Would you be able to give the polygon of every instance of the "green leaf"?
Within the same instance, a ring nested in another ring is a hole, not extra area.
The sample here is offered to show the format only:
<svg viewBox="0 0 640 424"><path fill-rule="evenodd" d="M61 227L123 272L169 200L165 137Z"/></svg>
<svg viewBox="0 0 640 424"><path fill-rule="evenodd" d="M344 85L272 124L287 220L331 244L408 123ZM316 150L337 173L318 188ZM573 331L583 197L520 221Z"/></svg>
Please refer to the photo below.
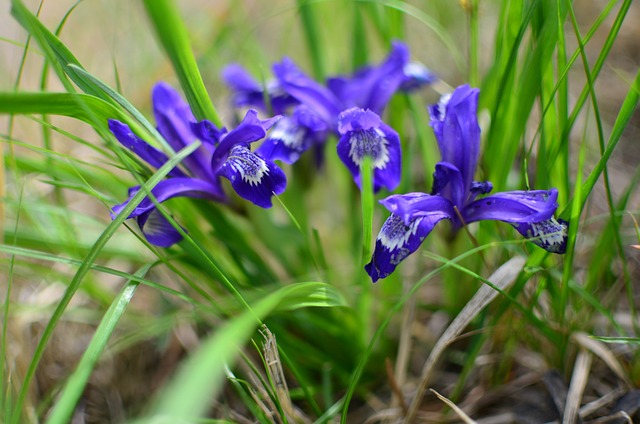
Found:
<svg viewBox="0 0 640 424"><path fill-rule="evenodd" d="M69 422L73 414L75 407L83 392L90 376L95 366L103 352L120 319L123 315L133 296L138 285L137 282L129 281L121 290L110 306L103 318L85 352L80 360L76 369L69 378L63 389L47 422L51 424L63 424ZM148 263L134 275L144 277L152 265Z"/></svg>
<svg viewBox="0 0 640 424"><path fill-rule="evenodd" d="M152 189L182 160L200 146L201 142L194 142L180 151L177 155L167 161L141 188L132 198L125 208L117 215L98 238L90 251L84 259L74 277L65 291L42 334L29 365L16 404L16 412L14 423L20 422L21 413L31 382L35 375L36 370L56 326L80 285L108 241L119 228L124 221Z"/></svg>
<svg viewBox="0 0 640 424"><path fill-rule="evenodd" d="M151 414L142 422L183 422L201 417L224 384L226 370L238 358L239 350L249 339L264 318L273 312L312 306L322 306L326 307L345 306L344 302L333 287L322 283L310 282L286 286L270 294L250 309L230 321L202 343L201 347L186 360L172 381L166 385L165 389L155 403Z"/></svg>
<svg viewBox="0 0 640 424"><path fill-rule="evenodd" d="M194 114L198 120L209 119L218 127L222 127L223 125L205 87L194 56L191 47L186 27L180 18L180 14L176 4L171 0L145 0L144 4L160 42L172 63L185 94Z"/></svg>

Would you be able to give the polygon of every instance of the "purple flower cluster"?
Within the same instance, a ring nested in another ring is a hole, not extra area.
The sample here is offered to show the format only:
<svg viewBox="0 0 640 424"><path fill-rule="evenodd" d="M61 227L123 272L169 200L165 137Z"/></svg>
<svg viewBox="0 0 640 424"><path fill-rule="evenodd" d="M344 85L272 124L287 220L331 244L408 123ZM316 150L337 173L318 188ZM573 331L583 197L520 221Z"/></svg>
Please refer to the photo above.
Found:
<svg viewBox="0 0 640 424"><path fill-rule="evenodd" d="M323 85L309 77L288 58L273 65L274 80L263 86L238 64L224 68L223 78L232 90L234 107L250 108L241 122L230 132L207 121L197 121L186 103L174 89L161 82L153 90L153 109L159 132L175 152L200 139L201 146L168 173L168 177L156 185L128 217L135 218L148 242L165 248L181 240L181 235L156 208L157 204L178 196L202 198L223 202L227 199L219 179L227 178L238 195L261 207L271 207L273 195L282 194L287 184L285 173L273 162L295 163L308 149L320 151L330 134L339 138L335 151L352 175L355 183L360 186L362 164L367 157L371 159L374 191L396 189L401 179L401 151L399 135L379 117L393 95L400 91L410 91L435 81L435 76L423 66L409 61L409 50L403 43L394 42L388 55L379 65L363 67L351 75L328 78ZM474 181L480 150L480 129L477 121L478 91L464 84L429 108L433 128L442 158L435 168L432 192L390 195L380 202L392 213L380 229L371 262L364 267L374 282L391 274L400 262L417 250L439 221L450 220L454 231L479 220L497 220L509 223L526 238L550 252L565 253L568 222L554 219L558 194L556 189L502 192L490 195L492 183ZM126 124L111 119L108 126L121 144L156 169L167 163L167 156L134 134ZM140 187L130 188L128 201L112 208L112 217L122 211ZM261 121L255 109L277 116ZM263 140L257 150L251 150L251 143Z"/></svg>
<svg viewBox="0 0 640 424"><path fill-rule="evenodd" d="M359 69L353 75L332 77L322 84L309 77L287 57L272 66L275 80L263 87L241 67L235 64L224 68L223 78L233 91L233 98L235 107L253 107L266 110L265 98L269 99L273 112L286 115L274 127L257 152L267 158L293 164L306 150L323 145L331 133L340 138L337 148L337 154L352 174L355 182L360 186L360 165L366 155L373 159L375 192L384 187L392 191L399 184L401 173L401 153L399 136L392 128L384 124L380 116L393 95L400 91L410 91L435 81L435 75L422 65L410 61L409 48L401 42L393 42L391 52L380 64Z"/></svg>

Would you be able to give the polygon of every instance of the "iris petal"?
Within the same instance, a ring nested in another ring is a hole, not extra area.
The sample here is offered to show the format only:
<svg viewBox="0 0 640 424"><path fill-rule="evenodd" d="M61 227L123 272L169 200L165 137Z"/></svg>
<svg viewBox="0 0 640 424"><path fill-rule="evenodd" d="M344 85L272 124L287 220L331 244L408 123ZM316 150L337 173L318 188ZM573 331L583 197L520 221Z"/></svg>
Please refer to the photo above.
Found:
<svg viewBox="0 0 640 424"><path fill-rule="evenodd" d="M354 177L354 181L360 188L361 182L360 167L365 157L369 157L373 160L374 176L374 192L383 187L393 190L399 184L401 175L401 153L399 137L396 132L382 122L374 112L357 108L352 108L340 114L338 129L342 135L337 146L338 155Z"/></svg>
<svg viewBox="0 0 640 424"><path fill-rule="evenodd" d="M295 163L304 152L310 147L312 140L309 136L307 128L300 125L292 118L285 117L277 123L269 133L262 144L256 151L262 158L273 160L280 160L289 164Z"/></svg>
<svg viewBox="0 0 640 424"><path fill-rule="evenodd" d="M273 65L273 71L281 87L288 93L300 102L306 105L317 113L325 122L331 126L335 125L335 120L342 109L341 103L331 91L322 85L313 80L306 75L296 66L292 60L288 58L284 58L281 62Z"/></svg>
<svg viewBox="0 0 640 424"><path fill-rule="evenodd" d="M484 197L469 204L461 211L466 224L482 220L498 220L513 223L532 223L544 221L550 219L553 215L558 206L557 201L558 192L554 189L549 190L519 191L503 192Z"/></svg>
<svg viewBox="0 0 640 424"><path fill-rule="evenodd" d="M480 145L480 130L477 119L477 112L479 89L473 89L466 84L457 88L452 94L443 96L439 104L430 107L431 121L442 157L442 161L454 165L461 172L465 192L470 191L477 164Z"/></svg>
<svg viewBox="0 0 640 424"><path fill-rule="evenodd" d="M433 213L419 217L406 224L400 216L392 213L383 225L377 238L375 248L371 262L365 266L365 270L370 276L373 282L386 277L392 273L400 262L418 249L421 244L433 229L438 222L443 219L451 219L442 211L433 211Z"/></svg>
<svg viewBox="0 0 640 424"><path fill-rule="evenodd" d="M441 196L433 195L417 192L412 193L392 195L380 201L383 206L393 214L401 217L405 225L409 225L412 221L419 217L434 215L440 215L445 218L455 221L457 219L453 204L447 199Z"/></svg>
<svg viewBox="0 0 640 424"><path fill-rule="evenodd" d="M154 86L152 93L153 110L159 131L172 148L176 152L196 141L197 138L192 129L192 124L196 123L196 120L187 104L176 90L167 83L161 82ZM208 145L204 144L184 160L185 167L191 171L194 176L204 179L214 179L209 166L211 151Z"/></svg>
<svg viewBox="0 0 640 424"><path fill-rule="evenodd" d="M122 145L128 149L155 168L159 168L169 159L166 155L133 133L129 126L119 121L110 119L108 125L110 130ZM173 168L168 175L175 177L187 177L179 168Z"/></svg>
<svg viewBox="0 0 640 424"><path fill-rule="evenodd" d="M283 171L279 168L271 161L263 159L245 147L241 146L233 146L227 160L219 170L220 174L231 181L232 186L239 196L252 202L255 204L264 208L268 208L272 206L271 198L274 194L278 195L285 191L286 183L286 176Z"/></svg>
<svg viewBox="0 0 640 424"><path fill-rule="evenodd" d="M214 200L224 200L224 194L221 187L206 181L192 178L170 178L159 182L151 191L157 202L161 203L171 198L178 197L208 198ZM145 197L131 213L128 218L136 217L155 208L155 204L149 197ZM117 205L112 208L112 217L118 214L128 203L138 190L135 189L130 191L128 200L121 204Z"/></svg>
<svg viewBox="0 0 640 424"><path fill-rule="evenodd" d="M552 253L562 254L566 253L567 234L569 222L551 217L550 219L544 221L531 223L527 222L515 223L512 224L519 233L538 246Z"/></svg>
<svg viewBox="0 0 640 424"><path fill-rule="evenodd" d="M155 208L144 213L137 217L137 222L146 239L152 244L161 247L167 248L182 240L182 236L178 230Z"/></svg>
<svg viewBox="0 0 640 424"><path fill-rule="evenodd" d="M239 125L224 136L213 154L211 161L211 168L216 172L221 167L233 148L236 146L247 145L261 139L266 136L266 131L280 119L280 116L274 117L264 121L259 119L255 110L249 110Z"/></svg>

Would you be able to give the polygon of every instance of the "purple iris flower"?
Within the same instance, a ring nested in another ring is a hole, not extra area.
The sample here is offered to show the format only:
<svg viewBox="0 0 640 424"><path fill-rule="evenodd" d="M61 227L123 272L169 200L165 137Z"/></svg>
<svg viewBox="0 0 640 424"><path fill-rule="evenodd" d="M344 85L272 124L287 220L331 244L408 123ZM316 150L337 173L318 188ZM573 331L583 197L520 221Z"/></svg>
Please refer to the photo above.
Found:
<svg viewBox="0 0 640 424"><path fill-rule="evenodd" d="M257 152L267 158L293 164L309 148L322 146L331 132L342 139L343 146L338 148L339 157L352 172L355 182L360 185L359 164L363 159L356 154L366 154L370 151L393 153L384 160L374 159L374 187L376 191L383 186L393 190L400 181L400 148L398 135L379 119L368 119L365 132L379 134L369 140L379 145L364 149L345 145L362 139L352 137L356 132L349 130L349 138L340 128L341 115L354 108L360 109L359 116L380 115L391 98L397 91L411 91L436 80L435 75L421 64L409 61L409 48L401 42L394 42L390 53L379 65L360 68L353 75L328 78L326 85L316 82L299 69L290 59L286 58L273 66L275 81L268 84L266 91L238 65L231 65L223 70L223 77L233 90L236 105L265 108L264 95L270 96L274 111L282 114L287 106L293 105L293 112L277 123ZM376 128L370 126L371 122L376 122ZM357 156L348 155L353 151Z"/></svg>
<svg viewBox="0 0 640 424"><path fill-rule="evenodd" d="M482 220L498 220L512 224L521 234L537 245L552 253L565 253L568 222L554 219L557 206L557 189L503 192L479 198L480 195L489 193L492 189L490 181L478 182L473 180L478 161L480 142L480 130L477 120L478 90L465 85L457 88L452 94L443 96L438 104L430 107L431 121L443 160L436 165L432 194L414 192L402 195L391 195L380 202L392 213L380 230L371 262L364 267L374 282L391 274L399 263L416 250L438 222L444 219L450 220L454 231L467 224Z"/></svg>
<svg viewBox="0 0 640 424"><path fill-rule="evenodd" d="M360 165L365 155L371 156L374 164L374 190L378 191L382 186L392 190L399 184L401 172L400 159L400 144L398 135L379 118L389 100L399 90L410 90L419 86L423 82L432 82L435 77L424 68L418 69L416 65L409 62L409 50L404 43L394 42L391 51L385 60L377 66L362 68L350 77L335 77L328 79L326 86L314 81L298 68L290 59L286 58L272 67L280 87L303 105L314 112L329 130L341 137L338 146L338 155L351 172L356 183L360 185ZM297 133L293 128L304 125L294 120L290 123L291 133ZM314 130L308 128L300 133L313 134Z"/></svg>
<svg viewBox="0 0 640 424"><path fill-rule="evenodd" d="M229 179L235 191L242 197L262 207L270 207L272 194L281 194L286 186L286 176L273 162L262 158L249 149L250 143L264 138L266 131L277 121L278 117L262 121L258 119L255 111L249 110L244 119L236 128L229 132L225 128L219 129L210 121L197 122L188 105L172 87L165 83L158 83L153 90L152 97L153 109L159 132L175 152L200 139L203 145L183 160L181 168L175 167L168 174L168 178L158 183L151 191L155 199L160 203L175 197L203 198L218 201L225 201L226 197L220 182L221 176ZM157 246L168 247L181 240L182 236L162 215L149 197L145 197L127 218L135 218L141 230L149 242ZM121 144L152 166L158 168L167 162L169 157L140 138L125 124L116 120L109 120L108 124L111 131ZM129 198L123 203L112 207L112 219L122 210L141 187L136 186L129 189Z"/></svg>

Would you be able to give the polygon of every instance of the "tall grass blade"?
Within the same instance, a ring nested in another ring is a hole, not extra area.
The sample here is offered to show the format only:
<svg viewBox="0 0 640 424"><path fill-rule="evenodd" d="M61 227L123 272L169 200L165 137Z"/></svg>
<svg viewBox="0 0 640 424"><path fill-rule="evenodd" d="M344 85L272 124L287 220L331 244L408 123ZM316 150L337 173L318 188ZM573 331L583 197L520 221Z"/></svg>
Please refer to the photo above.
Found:
<svg viewBox="0 0 640 424"><path fill-rule="evenodd" d="M138 286L138 282L130 281L125 284L112 303L98 326L94 335L85 352L82 356L75 371L71 374L60 395L51 414L47 420L48 424L65 424L71 419L76 405L82 394L89 378L94 368L105 349L107 344L117 325L124 313ZM153 264L148 264L134 274L143 278Z"/></svg>
<svg viewBox="0 0 640 424"><path fill-rule="evenodd" d="M319 283L302 283L284 287L270 294L256 304L251 309L234 318L203 342L199 349L185 362L173 380L167 386L156 402L150 417L141 422L155 422L160 418L169 422L183 422L201 417L224 383L225 370L232 365L239 355L239 349L245 344L261 323L268 315L278 310L288 310L314 306L332 307L343 306L343 302L335 299L335 292L330 286Z"/></svg>
<svg viewBox="0 0 640 424"><path fill-rule="evenodd" d="M209 119L219 128L223 126L222 122L212 102L206 89L192 51L186 26L180 17L180 13L177 4L172 0L145 0L144 5L158 37L161 45L171 61L195 117L199 120Z"/></svg>
<svg viewBox="0 0 640 424"><path fill-rule="evenodd" d="M200 146L201 142L194 142L183 149L165 163L141 188L132 198L125 208L116 216L99 237L83 261L64 293L44 330L35 350L24 379L16 404L16 414L14 418L14 424L20 422L22 409L32 380L49 341L57 324L80 285L103 248L111 237L119 228L124 221L145 197L155 185L161 181L176 165Z"/></svg>

